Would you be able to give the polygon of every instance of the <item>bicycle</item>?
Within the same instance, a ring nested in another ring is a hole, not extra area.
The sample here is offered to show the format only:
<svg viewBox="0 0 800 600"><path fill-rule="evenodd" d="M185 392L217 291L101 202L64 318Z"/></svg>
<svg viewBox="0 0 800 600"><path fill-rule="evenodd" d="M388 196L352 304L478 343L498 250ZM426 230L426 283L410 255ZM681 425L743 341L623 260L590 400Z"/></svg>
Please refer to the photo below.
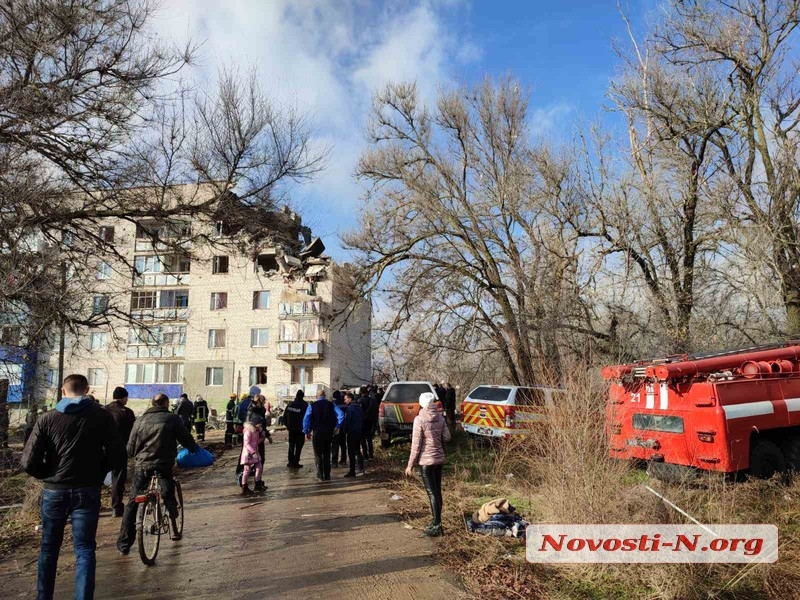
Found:
<svg viewBox="0 0 800 600"><path fill-rule="evenodd" d="M159 548L161 535L170 535L170 519L158 485L159 475L155 472L151 478L148 489L145 494L137 495L134 501L141 506L137 516L137 538L140 557L145 565L152 566L155 562ZM175 533L182 535L184 522L183 500L180 482L173 478L178 514L176 518L177 529Z"/></svg>

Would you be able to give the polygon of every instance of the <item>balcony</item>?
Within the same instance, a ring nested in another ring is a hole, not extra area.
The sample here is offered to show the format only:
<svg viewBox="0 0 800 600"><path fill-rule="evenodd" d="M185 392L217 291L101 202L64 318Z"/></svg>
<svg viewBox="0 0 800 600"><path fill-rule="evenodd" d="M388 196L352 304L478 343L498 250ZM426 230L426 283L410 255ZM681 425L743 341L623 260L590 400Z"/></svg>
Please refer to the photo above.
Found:
<svg viewBox="0 0 800 600"><path fill-rule="evenodd" d="M176 247L187 248L191 246L191 242L188 240L180 240L174 239L167 242L163 241L155 242L148 238L137 238L135 241L134 251L138 253L165 252L174 251Z"/></svg>
<svg viewBox="0 0 800 600"><path fill-rule="evenodd" d="M190 273L144 273L133 278L133 286L155 286L153 287L165 286L188 285L190 282Z"/></svg>
<svg viewBox="0 0 800 600"><path fill-rule="evenodd" d="M188 320L189 314L189 309L185 307L165 307L163 308L141 309L132 309L130 314L132 319L139 321L184 321Z"/></svg>
<svg viewBox="0 0 800 600"><path fill-rule="evenodd" d="M319 300L311 300L307 301L290 303L288 302L282 302L279 306L279 318L283 319L312 318L320 317L322 314L322 302Z"/></svg>
<svg viewBox="0 0 800 600"><path fill-rule="evenodd" d="M315 341L279 341L278 344L277 358L284 360L317 360L323 358L323 341L319 340Z"/></svg>
<svg viewBox="0 0 800 600"><path fill-rule="evenodd" d="M128 345L126 353L127 358L132 359L155 358L166 358L183 357L185 354L185 345L169 345L165 346L149 345Z"/></svg>

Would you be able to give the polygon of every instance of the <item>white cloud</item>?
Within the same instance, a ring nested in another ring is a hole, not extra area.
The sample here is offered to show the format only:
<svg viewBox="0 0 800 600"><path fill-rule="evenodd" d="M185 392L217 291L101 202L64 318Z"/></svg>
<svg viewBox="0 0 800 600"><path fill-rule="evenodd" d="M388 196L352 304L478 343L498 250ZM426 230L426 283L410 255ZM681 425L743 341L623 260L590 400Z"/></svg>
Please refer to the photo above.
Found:
<svg viewBox="0 0 800 600"><path fill-rule="evenodd" d="M480 48L452 31L444 14L453 4L451 0L431 0L377 3L367 0L273 0L266 2L262 0L169 0L155 23L162 34L178 42L189 34L203 42L201 66L205 78L211 82L219 68L232 66L247 69L255 64L264 82L264 88L277 102L292 102L313 113L320 143L333 144L332 159L328 169L314 183L296 188L295 193L309 223L330 237L336 229L351 227L361 191L352 177L359 154L364 147L363 130L373 91L389 82L415 80L424 98L434 98L438 84L448 81L451 68L480 58ZM337 242L329 237L327 245L335 248Z"/></svg>

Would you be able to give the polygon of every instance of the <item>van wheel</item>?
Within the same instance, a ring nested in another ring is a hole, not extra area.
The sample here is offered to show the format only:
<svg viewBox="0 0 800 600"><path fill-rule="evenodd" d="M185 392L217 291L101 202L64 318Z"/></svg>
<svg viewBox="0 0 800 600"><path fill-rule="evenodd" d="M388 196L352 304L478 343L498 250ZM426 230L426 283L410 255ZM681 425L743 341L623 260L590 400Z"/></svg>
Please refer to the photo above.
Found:
<svg viewBox="0 0 800 600"><path fill-rule="evenodd" d="M766 440L761 440L754 443L751 448L750 455L749 476L761 479L769 479L776 473L786 470L786 460L777 445L770 441Z"/></svg>
<svg viewBox="0 0 800 600"><path fill-rule="evenodd" d="M780 448L785 460L787 468L793 471L800 472L800 436L792 436L782 442Z"/></svg>
<svg viewBox="0 0 800 600"><path fill-rule="evenodd" d="M382 448L386 449L390 447L391 445L391 441L390 439L386 440L382 440L384 439L380 440L381 446Z"/></svg>

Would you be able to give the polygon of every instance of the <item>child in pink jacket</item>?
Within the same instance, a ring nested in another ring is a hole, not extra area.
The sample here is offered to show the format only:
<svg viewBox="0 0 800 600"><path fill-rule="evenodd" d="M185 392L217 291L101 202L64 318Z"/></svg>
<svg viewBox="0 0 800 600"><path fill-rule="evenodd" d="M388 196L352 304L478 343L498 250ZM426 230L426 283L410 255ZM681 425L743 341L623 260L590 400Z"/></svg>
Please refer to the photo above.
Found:
<svg viewBox="0 0 800 600"><path fill-rule="evenodd" d="M251 495L255 492L265 491L266 487L262 480L263 466L258 449L259 443L266 439L266 435L263 429L264 421L260 415L253 414L243 428L243 445L240 462L244 467L242 479L242 495ZM248 483L249 475L254 470L255 478L255 484L254 491L250 489Z"/></svg>
<svg viewBox="0 0 800 600"><path fill-rule="evenodd" d="M423 479L429 498L432 514L432 522L424 531L425 535L432 537L442 535L441 515L443 502L441 488L442 469L445 458L443 444L451 439L451 435L444 418L436 406L434 393L427 392L420 395L419 401L420 409L418 416L414 419L411 450L405 474L410 476L416 463L420 465Z"/></svg>

